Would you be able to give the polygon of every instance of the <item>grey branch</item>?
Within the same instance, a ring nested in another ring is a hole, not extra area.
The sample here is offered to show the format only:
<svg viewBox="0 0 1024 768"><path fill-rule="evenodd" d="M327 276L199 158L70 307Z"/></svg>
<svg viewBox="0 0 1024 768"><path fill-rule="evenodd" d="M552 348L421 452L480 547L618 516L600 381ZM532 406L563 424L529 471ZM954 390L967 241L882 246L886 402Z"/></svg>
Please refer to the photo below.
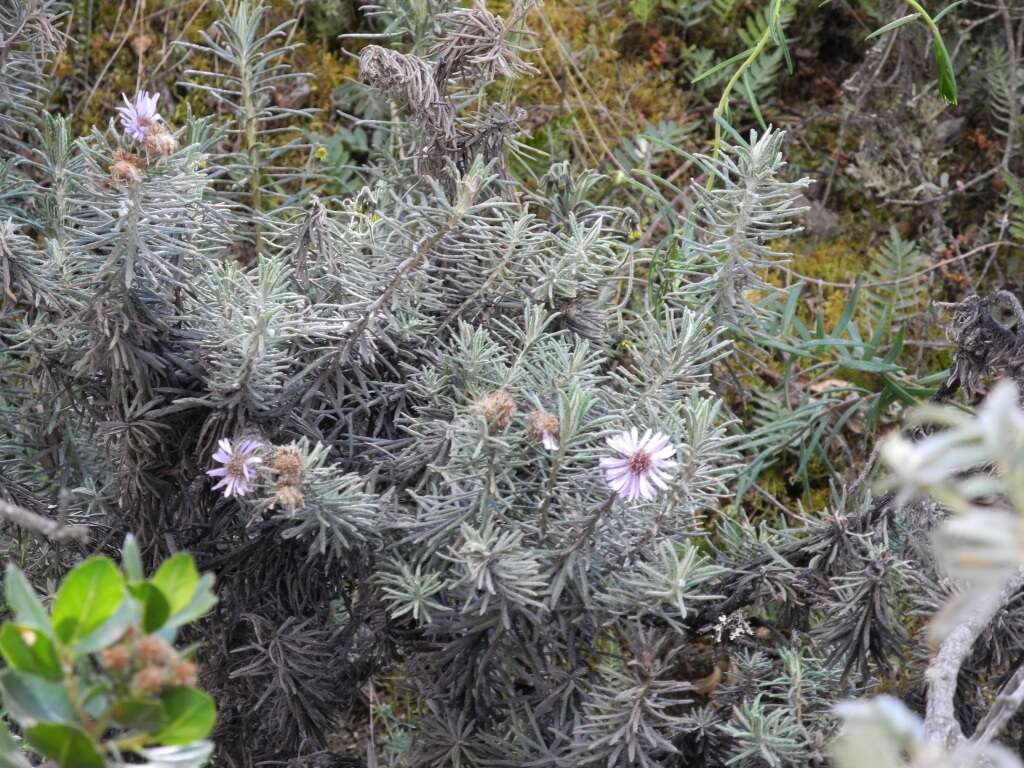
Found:
<svg viewBox="0 0 1024 768"><path fill-rule="evenodd" d="M1019 569L999 593L991 599L980 603L972 613L947 636L939 648L926 674L928 682L925 728L928 738L942 744L949 749L953 749L964 741L965 737L955 717L955 700L960 669L969 656L976 641L995 615L1024 583L1024 569ZM982 730L990 731L989 739L998 731L993 718L1000 718L1000 726L1004 721L1003 716L994 711L1006 705L1002 693L976 732L976 736L982 735ZM1017 682L1017 689L1009 694L1018 706L1024 693L1020 689L1020 670L1013 678Z"/></svg>
<svg viewBox="0 0 1024 768"><path fill-rule="evenodd" d="M62 541L73 540L85 544L89 538L88 530L85 526L77 525L68 525L42 516L16 505L0 500L0 518L12 523L20 527L42 535L54 541Z"/></svg>
<svg viewBox="0 0 1024 768"><path fill-rule="evenodd" d="M991 708L978 725L971 740L974 745L982 746L992 741L994 737L998 735L1024 702L1024 666L1020 666L1016 671L997 696Z"/></svg>

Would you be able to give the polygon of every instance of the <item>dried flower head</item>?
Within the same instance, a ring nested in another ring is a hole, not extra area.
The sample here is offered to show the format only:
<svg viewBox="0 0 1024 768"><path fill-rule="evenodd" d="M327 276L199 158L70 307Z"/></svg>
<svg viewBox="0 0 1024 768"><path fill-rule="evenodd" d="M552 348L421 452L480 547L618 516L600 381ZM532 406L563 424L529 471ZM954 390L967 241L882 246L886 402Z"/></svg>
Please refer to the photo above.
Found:
<svg viewBox="0 0 1024 768"><path fill-rule="evenodd" d="M503 390L496 390L483 397L478 403L479 409L490 427L499 430L506 428L511 422L516 410L516 404L507 391Z"/></svg>
<svg viewBox="0 0 1024 768"><path fill-rule="evenodd" d="M227 438L219 440L219 450L213 454L213 459L224 465L207 471L207 475L222 478L212 489L217 490L223 488L225 499L234 496L244 496L252 490L256 475L256 466L263 462L257 454L259 443L254 440L241 440L236 447Z"/></svg>
<svg viewBox="0 0 1024 768"><path fill-rule="evenodd" d="M124 673L132 666L132 654L130 648L122 643L103 650L100 655L100 662L104 669L116 673Z"/></svg>
<svg viewBox="0 0 1024 768"><path fill-rule="evenodd" d="M139 58L142 58L144 55L153 44L153 38L147 34L143 33L134 35L129 43Z"/></svg>
<svg viewBox="0 0 1024 768"><path fill-rule="evenodd" d="M667 489L666 472L674 468L677 463L671 458L676 452L676 448L665 434L648 429L641 438L636 427L607 439L607 445L618 455L611 457L605 457L600 460L600 465L605 474L607 483L619 496L628 501L639 499L651 500L657 495L658 489Z"/></svg>
<svg viewBox="0 0 1024 768"><path fill-rule="evenodd" d="M161 125L154 125L147 130L143 144L146 150L151 154L166 157L174 153L179 147L179 143L176 137Z"/></svg>
<svg viewBox="0 0 1024 768"><path fill-rule="evenodd" d="M174 666L169 675L169 681L172 685L179 686L194 686L198 680L198 668L194 662L187 660L182 660Z"/></svg>
<svg viewBox="0 0 1024 768"><path fill-rule="evenodd" d="M131 687L134 692L145 695L151 695L159 693L164 686L166 678L164 670L155 666L147 666L140 670L132 679Z"/></svg>
<svg viewBox="0 0 1024 768"><path fill-rule="evenodd" d="M301 483L303 466L301 456L297 448L292 445L276 447L275 452L269 463L269 467L276 472L279 482L294 485Z"/></svg>
<svg viewBox="0 0 1024 768"><path fill-rule="evenodd" d="M530 412L527 418L527 433L532 439L540 441L547 450L555 451L559 448L557 437L559 430L559 421L557 416L541 409Z"/></svg>
<svg viewBox="0 0 1024 768"><path fill-rule="evenodd" d="M134 101L129 101L126 95L122 94L126 106L118 108L120 119L126 135L139 142L144 140L150 127L156 125L161 118L156 109L159 93L151 94L145 91L141 91L136 94Z"/></svg>
<svg viewBox="0 0 1024 768"><path fill-rule="evenodd" d="M304 494L300 486L284 485L279 483L275 491L275 503L281 507L290 510L294 510L303 507L305 502L304 498Z"/></svg>
<svg viewBox="0 0 1024 768"><path fill-rule="evenodd" d="M442 24L452 27L450 31L432 52L438 68L435 78L439 83L454 77L476 76L484 80L492 80L497 75L513 78L523 74L535 73L536 69L522 60L519 50L510 43L509 24L483 7L468 9L459 9L441 16Z"/></svg>
<svg viewBox="0 0 1024 768"><path fill-rule="evenodd" d="M276 504L288 509L294 509L304 505L304 495L302 491L302 473L303 467L301 455L295 446L278 446L268 466L276 472L277 478L275 497Z"/></svg>
<svg viewBox="0 0 1024 768"><path fill-rule="evenodd" d="M132 185L140 183L142 179L142 163L139 157L123 150L116 150L113 156L114 162L110 169L110 175L115 184L122 185Z"/></svg>
<svg viewBox="0 0 1024 768"><path fill-rule="evenodd" d="M150 634L143 638L139 643L136 650L139 659L145 665L169 665L177 661L178 655L174 648L159 636Z"/></svg>

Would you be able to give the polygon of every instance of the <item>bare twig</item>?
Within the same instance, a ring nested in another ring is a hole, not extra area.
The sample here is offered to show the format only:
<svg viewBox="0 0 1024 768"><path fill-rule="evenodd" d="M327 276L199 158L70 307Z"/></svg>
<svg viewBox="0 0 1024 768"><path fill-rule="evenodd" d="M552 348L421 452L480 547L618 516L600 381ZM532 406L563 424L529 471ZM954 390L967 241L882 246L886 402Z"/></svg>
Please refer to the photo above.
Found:
<svg viewBox="0 0 1024 768"><path fill-rule="evenodd" d="M88 530L85 526L77 525L68 525L42 516L16 505L0 500L0 518L56 541L74 540L80 543L86 543L89 538Z"/></svg>
<svg viewBox="0 0 1024 768"><path fill-rule="evenodd" d="M1001 732L1010 719L1014 715L1024 702L1024 664L1016 671L997 696L991 708L978 725L971 739L972 744L981 746L988 743Z"/></svg>
<svg viewBox="0 0 1024 768"><path fill-rule="evenodd" d="M928 688L925 722L925 730L928 738L938 742L947 748L952 749L964 741L965 737L955 716L957 685L960 669L971 653L975 642L1001 607L1012 597L1024 582L1024 569L1020 569L997 595L979 603L957 627L953 629L941 644L926 673Z"/></svg>

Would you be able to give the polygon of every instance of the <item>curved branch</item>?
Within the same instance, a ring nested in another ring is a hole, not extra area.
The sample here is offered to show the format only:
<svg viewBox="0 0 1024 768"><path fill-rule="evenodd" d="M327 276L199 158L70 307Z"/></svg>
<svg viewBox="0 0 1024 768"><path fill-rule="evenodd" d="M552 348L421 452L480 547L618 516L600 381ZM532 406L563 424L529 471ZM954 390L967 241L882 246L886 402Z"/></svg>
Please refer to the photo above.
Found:
<svg viewBox="0 0 1024 768"><path fill-rule="evenodd" d="M6 520L18 526L42 535L54 541L74 540L80 543L86 543L89 538L88 530L85 526L77 525L67 525L61 522L42 516L16 505L0 500L0 520Z"/></svg>
<svg viewBox="0 0 1024 768"><path fill-rule="evenodd" d="M964 741L965 737L955 716L955 704L959 672L971 653L975 642L984 631L991 620L1024 583L1024 569L1019 569L998 594L982 601L944 639L925 674L928 686L925 721L925 731L928 738L938 742L948 749L953 749Z"/></svg>

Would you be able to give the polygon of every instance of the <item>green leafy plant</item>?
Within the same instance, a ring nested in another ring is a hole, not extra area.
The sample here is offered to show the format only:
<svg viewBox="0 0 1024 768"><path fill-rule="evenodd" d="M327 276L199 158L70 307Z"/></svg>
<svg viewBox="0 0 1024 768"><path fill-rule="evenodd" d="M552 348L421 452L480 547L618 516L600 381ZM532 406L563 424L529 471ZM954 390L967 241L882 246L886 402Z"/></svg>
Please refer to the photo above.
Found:
<svg viewBox="0 0 1024 768"><path fill-rule="evenodd" d="M883 26L867 37L868 39L885 34L914 21L921 20L926 24L933 38L933 50L938 76L938 90L943 99L949 104L956 105L958 97L955 74L950 56L938 26L938 21L955 8L963 4L967 0L959 0L948 6L934 17L930 16L924 7L916 0L906 0L907 5L911 7L913 13L901 17Z"/></svg>
<svg viewBox="0 0 1024 768"><path fill-rule="evenodd" d="M789 72L794 71L784 27L793 18L793 3L788 0L769 0L768 4L760 11L750 15L738 33L746 48L736 55L707 68L692 78L691 83L695 85L705 80L732 71L722 88L719 100L714 110L715 134L713 145L713 156L717 159L721 150L724 121L729 119L730 102L734 91L739 87L762 129L767 129L759 101L758 92L763 90L774 80L783 59ZM951 58L938 25L943 17L967 0L959 0L932 17L917 0L905 0L914 12L883 26L868 36L868 40L887 33L916 20L924 20L933 38L933 49L938 75L938 91L947 104L957 104L957 84ZM715 3L719 13L731 10L732 4ZM709 188L715 184L715 177L709 177L708 184Z"/></svg>
<svg viewBox="0 0 1024 768"><path fill-rule="evenodd" d="M928 264L927 254L920 249L914 241L901 238L897 230L892 229L888 241L882 245L872 260L871 271L871 289L865 292L867 315L874 330L887 323L892 331L917 315L926 301L925 288L922 275Z"/></svg>
<svg viewBox="0 0 1024 768"><path fill-rule="evenodd" d="M191 555L181 552L166 560L151 578L144 578L139 549L130 535L123 548L121 569L106 556L94 556L80 563L65 577L48 612L23 573L11 563L5 574L5 600L14 617L0 625L0 651L6 666L0 674L0 694L6 715L19 727L27 747L63 768L101 768L124 765L130 755L132 764L198 766L204 764L213 747L206 739L215 725L216 711L212 698L196 687L197 671L189 649L180 652L173 645L180 628L204 615L215 604L212 575L200 576ZM0 723L0 767L28 766L15 750L16 741Z"/></svg>

